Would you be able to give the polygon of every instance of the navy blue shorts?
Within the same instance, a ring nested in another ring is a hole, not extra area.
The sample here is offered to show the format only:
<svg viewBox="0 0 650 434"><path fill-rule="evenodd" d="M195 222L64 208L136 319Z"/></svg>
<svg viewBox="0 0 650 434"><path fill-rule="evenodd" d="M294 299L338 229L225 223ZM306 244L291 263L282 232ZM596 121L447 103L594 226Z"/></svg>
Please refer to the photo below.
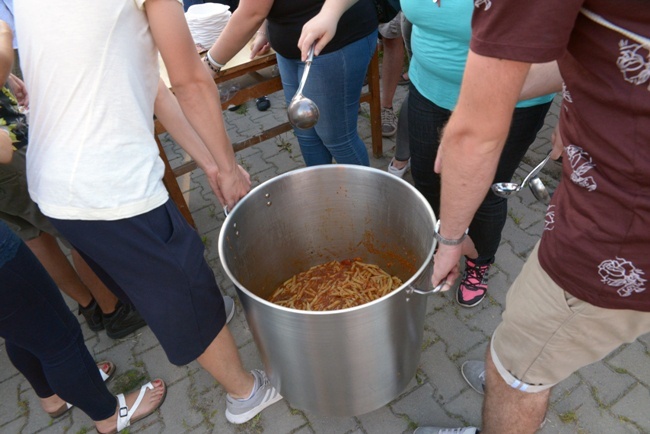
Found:
<svg viewBox="0 0 650 434"><path fill-rule="evenodd" d="M196 230L189 225L172 201L168 200L166 204L144 214L126 219L111 221L62 220L50 219L53 224L84 257L89 259L89 264L110 289L121 299L126 294L150 327L160 342L170 362L176 365L184 365L194 360L204 352L226 323L226 318L223 299L212 271L204 257L204 246Z"/></svg>

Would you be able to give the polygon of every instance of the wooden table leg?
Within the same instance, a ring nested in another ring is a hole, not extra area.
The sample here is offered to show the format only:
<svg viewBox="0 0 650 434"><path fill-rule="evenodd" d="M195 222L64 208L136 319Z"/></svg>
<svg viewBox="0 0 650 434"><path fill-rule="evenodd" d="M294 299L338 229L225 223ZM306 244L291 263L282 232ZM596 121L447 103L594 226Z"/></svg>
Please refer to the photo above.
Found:
<svg viewBox="0 0 650 434"><path fill-rule="evenodd" d="M379 49L377 49L370 62L368 70L368 87L370 95L370 103L369 101L370 110L371 132L373 157L380 158L383 156L383 142L381 126L381 109L380 92L379 69Z"/></svg>

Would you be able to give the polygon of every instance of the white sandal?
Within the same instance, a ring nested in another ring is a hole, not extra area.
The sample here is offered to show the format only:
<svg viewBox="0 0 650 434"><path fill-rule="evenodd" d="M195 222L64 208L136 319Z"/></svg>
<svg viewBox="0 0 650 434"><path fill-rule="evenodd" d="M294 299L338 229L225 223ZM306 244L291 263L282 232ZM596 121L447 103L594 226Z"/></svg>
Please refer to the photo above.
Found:
<svg viewBox="0 0 650 434"><path fill-rule="evenodd" d="M132 422L136 422L148 416L158 409L165 400L167 391L166 384L161 380L157 380L162 382L164 389L164 393L157 405L148 412L134 418L133 416L144 398L147 390L153 390L154 386L151 382L144 384L146 385L141 386L139 394L136 400L130 409L128 408L124 394L117 395L118 402L119 406L117 414L117 429L104 434L116 434L131 425Z"/></svg>

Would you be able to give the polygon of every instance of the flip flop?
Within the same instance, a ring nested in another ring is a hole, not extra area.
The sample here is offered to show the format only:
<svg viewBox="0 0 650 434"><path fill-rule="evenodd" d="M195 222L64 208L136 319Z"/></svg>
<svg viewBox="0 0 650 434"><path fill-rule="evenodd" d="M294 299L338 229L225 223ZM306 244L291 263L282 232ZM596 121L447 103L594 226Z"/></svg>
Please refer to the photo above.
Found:
<svg viewBox="0 0 650 434"><path fill-rule="evenodd" d="M115 364L109 361L102 361L96 363L100 374L104 382L109 381L112 377L116 370ZM58 409L52 412L48 412L49 416L54 419L60 417L69 411L69 410L75 406L66 402ZM101 368L107 369L105 370Z"/></svg>
<svg viewBox="0 0 650 434"><path fill-rule="evenodd" d="M107 433L102 433L97 430L98 434L116 434L131 425L132 422L136 422L150 415L160 407L165 400L167 391L166 385L163 380L159 379L157 380L162 382L164 389L163 395L157 405L148 412L134 418L133 415L137 410L143 399L147 390L154 390L153 382L149 382L142 386L141 386L139 394L133 405L130 409L127 406L124 394L117 395L119 408L117 416L117 428Z"/></svg>

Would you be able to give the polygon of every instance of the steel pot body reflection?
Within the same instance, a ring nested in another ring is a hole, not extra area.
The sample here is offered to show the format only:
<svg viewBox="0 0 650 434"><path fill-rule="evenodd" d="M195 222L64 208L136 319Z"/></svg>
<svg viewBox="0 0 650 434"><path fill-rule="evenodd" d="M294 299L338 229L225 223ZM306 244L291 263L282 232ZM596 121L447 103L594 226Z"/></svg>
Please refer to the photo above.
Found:
<svg viewBox="0 0 650 434"><path fill-rule="evenodd" d="M420 357L427 298L412 291L430 288L435 241L433 235L435 217L425 198L408 183L383 171L360 166L328 165L297 170L279 176L258 186L230 211L224 223L219 238L219 255L225 271L236 287L249 325L271 382L294 407L327 416L352 416L372 411L386 404L403 392L416 371ZM363 262L376 264L405 283L401 287L373 302L343 310L324 312L298 311L270 303L265 299L286 279L315 265L359 256Z"/></svg>

